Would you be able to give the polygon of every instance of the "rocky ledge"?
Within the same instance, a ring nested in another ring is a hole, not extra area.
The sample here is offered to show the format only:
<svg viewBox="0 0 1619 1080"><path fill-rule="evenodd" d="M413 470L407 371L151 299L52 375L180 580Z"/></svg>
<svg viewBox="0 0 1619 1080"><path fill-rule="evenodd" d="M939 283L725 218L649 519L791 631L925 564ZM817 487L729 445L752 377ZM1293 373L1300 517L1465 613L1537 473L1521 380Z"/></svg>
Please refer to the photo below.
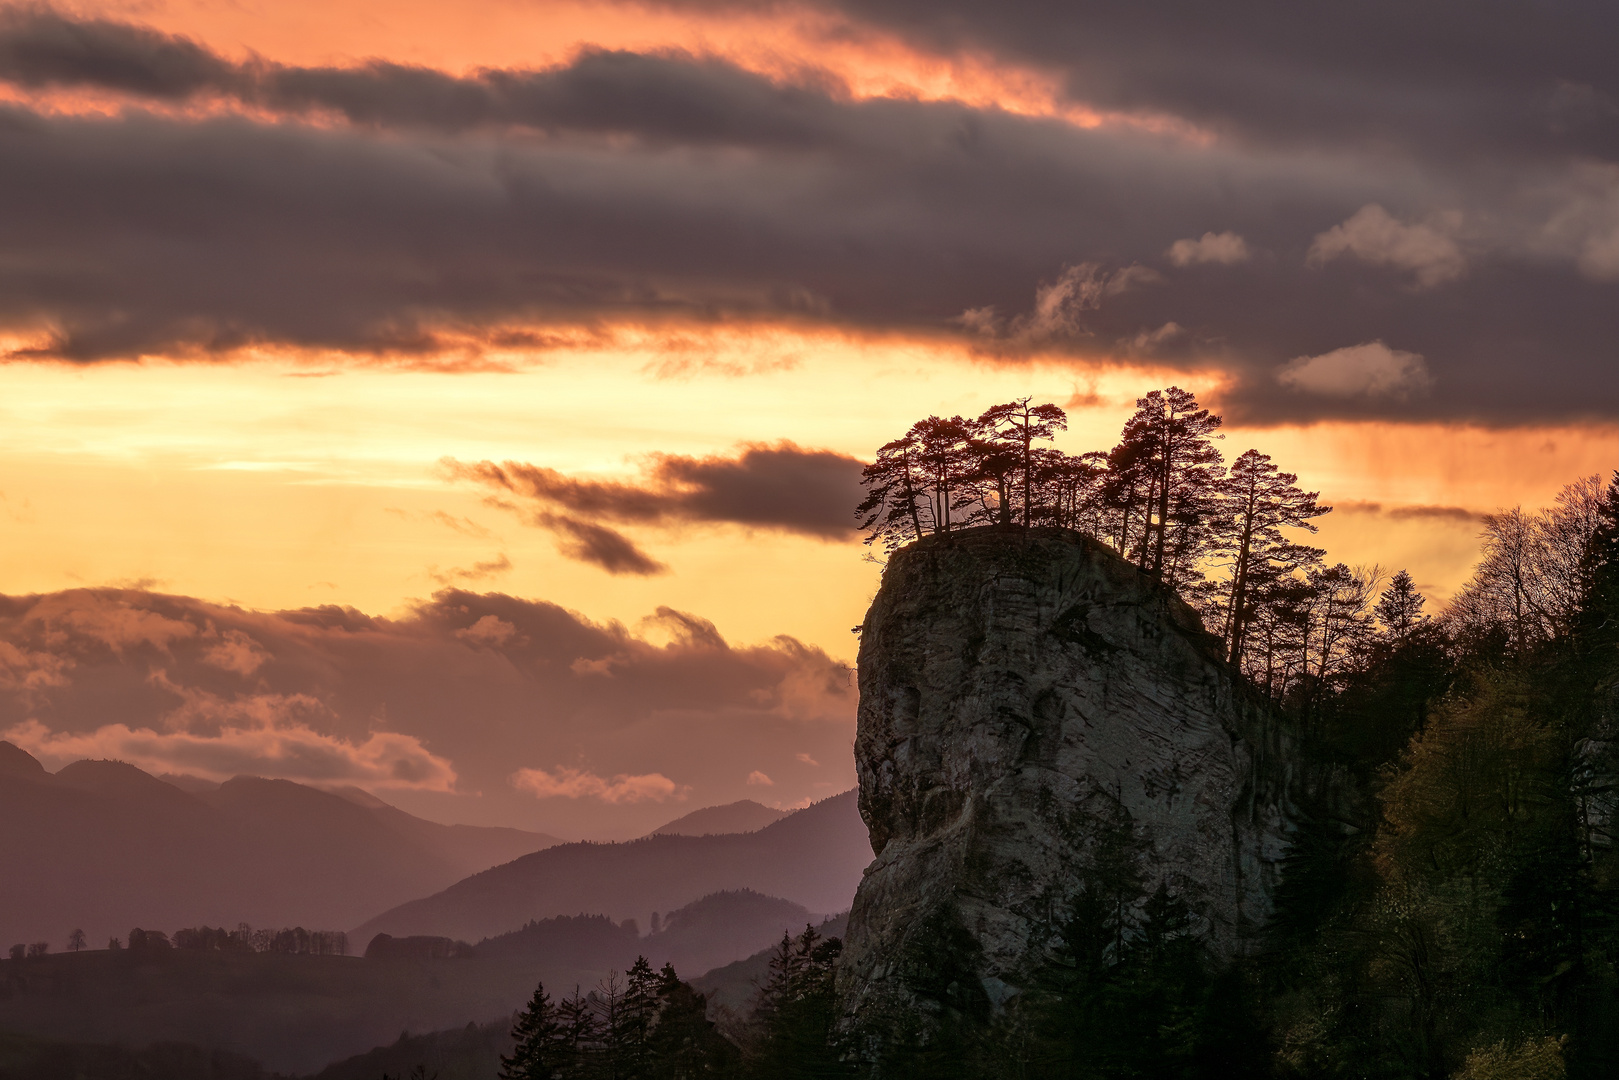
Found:
<svg viewBox="0 0 1619 1080"><path fill-rule="evenodd" d="M856 751L861 809L876 857L857 892L837 982L849 1024L903 1023L905 1039L928 1041L930 1026L993 1013L1042 979L1062 951L1064 931L1087 905L1173 903L1215 958L1245 951L1268 916L1290 829L1287 795L1295 753L1267 707L1233 674L1193 610L1104 545L1068 530L989 527L928 538L894 552L862 629L859 657L860 706Z"/></svg>

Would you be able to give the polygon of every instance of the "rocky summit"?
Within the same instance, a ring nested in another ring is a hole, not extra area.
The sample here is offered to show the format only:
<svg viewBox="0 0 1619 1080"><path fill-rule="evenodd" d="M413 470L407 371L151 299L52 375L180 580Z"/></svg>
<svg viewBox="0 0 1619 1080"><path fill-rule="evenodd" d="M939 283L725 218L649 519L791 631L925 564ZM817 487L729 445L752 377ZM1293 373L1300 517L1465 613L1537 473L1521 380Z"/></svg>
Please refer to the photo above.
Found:
<svg viewBox="0 0 1619 1080"><path fill-rule="evenodd" d="M1068 530L985 527L925 538L894 553L860 633L857 758L860 806L876 856L855 898L837 989L847 1021L925 1042L942 1023L996 1015L1006 1003L1043 984L1054 965L1068 964L1086 919L1119 935L1176 911L1178 932L1196 934L1216 959L1243 953L1269 915L1289 832L1292 747L1264 705L1222 660L1217 641L1182 600L1095 540Z"/></svg>

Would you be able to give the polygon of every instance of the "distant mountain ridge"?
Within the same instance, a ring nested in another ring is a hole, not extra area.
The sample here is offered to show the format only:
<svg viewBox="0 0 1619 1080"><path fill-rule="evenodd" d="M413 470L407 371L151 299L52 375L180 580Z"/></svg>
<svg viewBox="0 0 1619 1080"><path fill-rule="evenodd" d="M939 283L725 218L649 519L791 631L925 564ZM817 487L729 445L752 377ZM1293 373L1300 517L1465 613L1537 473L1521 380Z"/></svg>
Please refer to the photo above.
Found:
<svg viewBox="0 0 1619 1080"><path fill-rule="evenodd" d="M749 890L791 901L814 913L845 911L872 855L865 824L860 819L853 790L790 814L754 833L695 836L660 834L618 844L579 843L558 845L472 876L432 896L398 906L361 924L350 935L361 942L382 931L396 936L441 935L471 941L497 936L534 920L585 912L617 919L647 919L652 911L671 911L715 892Z"/></svg>
<svg viewBox="0 0 1619 1080"><path fill-rule="evenodd" d="M50 774L26 751L0 740L0 892L0 943L45 941L60 950L69 931L82 928L95 946L136 926L167 931L202 924L343 928L377 909L432 892L472 873L559 842L554 837L517 830L443 825L414 817L377 799L365 805L351 793L332 793L283 780L239 777L207 790L188 791L123 762L83 760Z"/></svg>
<svg viewBox="0 0 1619 1080"><path fill-rule="evenodd" d="M589 991L645 954L656 968L668 960L689 980L712 964L749 958L720 969L733 999L744 1000L764 962L758 952L789 932L798 933L810 916L801 905L752 891L711 894L661 917L659 931L643 936L634 923L592 914L544 919L448 955L379 955L374 958L199 951L181 948L143 954L94 950L29 960L20 978L0 959L0 1031L34 1039L113 1044L185 1043L251 1057L279 1074L312 1072L324 1065L389 1043L402 1031L452 1033L497 1018L502 1032L541 980L556 1000L578 988ZM361 1060L331 1075L376 1078ZM11 1078L3 1054L6 1035L0 1033L0 1077ZM71 1069L28 1076L73 1075ZM155 1068L139 1076L171 1076Z"/></svg>
<svg viewBox="0 0 1619 1080"><path fill-rule="evenodd" d="M748 890L712 893L666 915L656 929L642 937L634 920L616 924L604 916L561 916L530 923L522 928L479 942L473 952L480 958L528 957L545 964L627 968L638 955L646 957L655 969L670 962L683 977L691 978L751 955L780 939L783 931L795 932L818 919L800 904Z"/></svg>
<svg viewBox="0 0 1619 1080"><path fill-rule="evenodd" d="M646 835L679 835L696 836L752 832L765 827L786 816L791 812L768 807L752 800L742 800L732 803L699 809L665 824Z"/></svg>

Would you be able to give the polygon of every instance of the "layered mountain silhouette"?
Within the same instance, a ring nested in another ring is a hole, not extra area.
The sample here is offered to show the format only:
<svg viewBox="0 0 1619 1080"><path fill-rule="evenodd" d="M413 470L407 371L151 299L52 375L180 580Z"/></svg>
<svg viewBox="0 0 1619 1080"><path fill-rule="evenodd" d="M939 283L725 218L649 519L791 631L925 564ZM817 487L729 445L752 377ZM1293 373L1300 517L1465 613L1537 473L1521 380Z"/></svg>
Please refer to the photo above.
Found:
<svg viewBox="0 0 1619 1080"><path fill-rule="evenodd" d="M791 812L770 808L752 800L741 800L733 803L699 809L672 821L652 831L649 835L681 835L694 836L752 832L765 827L786 816Z"/></svg>
<svg viewBox="0 0 1619 1080"><path fill-rule="evenodd" d="M447 955L430 956L402 950L367 958L179 949L55 954L19 962L0 959L0 1032L17 1032L35 1040L137 1046L153 1043L185 1043L248 1057L279 1073L311 1073L335 1061L392 1043L401 1031L455 1033L473 1022L501 1021L502 1031L541 980L555 997L592 989L612 971L621 974L642 954L657 967L670 960L685 977L762 949L810 921L802 905L741 890L707 896L661 917L658 932L642 935L635 923L598 916L567 916L541 920ZM737 996L752 992L741 984Z"/></svg>
<svg viewBox="0 0 1619 1080"><path fill-rule="evenodd" d="M794 902L811 912L830 913L846 910L872 854L865 825L859 815L853 790L790 814L753 833L692 836L659 834L624 843L572 843L548 848L467 878L432 896L395 907L359 926L350 937L362 943L381 931L395 936L439 935L471 941L498 935L535 920L584 912L605 915L617 921L673 910L714 892L749 890Z"/></svg>
<svg viewBox="0 0 1619 1080"><path fill-rule="evenodd" d="M0 742L0 894L0 943L44 941L60 949L71 929L83 929L94 947L137 926L168 931L203 924L340 929L406 898L428 894L472 873L557 843L555 837L513 829L442 825L414 817L356 789L335 794L287 781L240 777L215 786L190 783L190 792L119 761L78 761L51 775L32 756L10 743Z"/></svg>

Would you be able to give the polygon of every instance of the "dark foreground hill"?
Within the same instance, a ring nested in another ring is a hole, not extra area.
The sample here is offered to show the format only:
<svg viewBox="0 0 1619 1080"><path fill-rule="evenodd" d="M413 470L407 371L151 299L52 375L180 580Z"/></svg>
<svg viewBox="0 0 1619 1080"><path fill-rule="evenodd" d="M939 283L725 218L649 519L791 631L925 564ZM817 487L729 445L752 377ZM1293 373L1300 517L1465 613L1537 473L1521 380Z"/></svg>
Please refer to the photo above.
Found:
<svg viewBox="0 0 1619 1080"><path fill-rule="evenodd" d="M244 777L187 791L119 761L79 761L51 775L36 760L11 744L0 742L0 920L0 945L43 941L60 950L70 930L83 929L94 947L137 926L168 931L203 924L343 929L378 909L431 892L477 871L556 843L553 837L516 830L441 825L412 816L358 791L335 794L284 781Z"/></svg>
<svg viewBox="0 0 1619 1080"><path fill-rule="evenodd" d="M872 852L852 791L816 803L754 833L699 836L658 835L619 844L576 843L556 846L473 876L427 898L406 903L364 923L350 935L361 942L382 931L396 936L439 935L470 940L497 935L536 919L580 912L601 913L620 921L678 908L712 892L747 889L793 901L813 912L830 913L847 909Z"/></svg>
<svg viewBox="0 0 1619 1080"><path fill-rule="evenodd" d="M541 980L557 996L593 988L611 971L622 972L644 953L657 967L670 960L684 976L700 974L705 965L755 953L788 931L799 931L808 917L802 906L754 892L711 895L669 914L659 932L642 937L634 925L598 916L568 916L541 921L445 957L394 955L386 959L235 952L100 950L0 962L0 1031L25 1033L33 1040L110 1045L184 1044L252 1059L279 1073L308 1073L359 1054L395 1069L396 1060L430 1050L444 1059L484 1061L499 1037L461 1034L469 1022L505 1024ZM401 1031L449 1033L443 1038L396 1047ZM368 1056L377 1047L395 1047L393 1055ZM64 1048L55 1047L49 1060L66 1060ZM101 1053L81 1045L73 1053Z"/></svg>
<svg viewBox="0 0 1619 1080"><path fill-rule="evenodd" d="M187 1044L160 1043L131 1048L118 1046L39 1039L0 1033L0 1080L279 1080L251 1060Z"/></svg>

